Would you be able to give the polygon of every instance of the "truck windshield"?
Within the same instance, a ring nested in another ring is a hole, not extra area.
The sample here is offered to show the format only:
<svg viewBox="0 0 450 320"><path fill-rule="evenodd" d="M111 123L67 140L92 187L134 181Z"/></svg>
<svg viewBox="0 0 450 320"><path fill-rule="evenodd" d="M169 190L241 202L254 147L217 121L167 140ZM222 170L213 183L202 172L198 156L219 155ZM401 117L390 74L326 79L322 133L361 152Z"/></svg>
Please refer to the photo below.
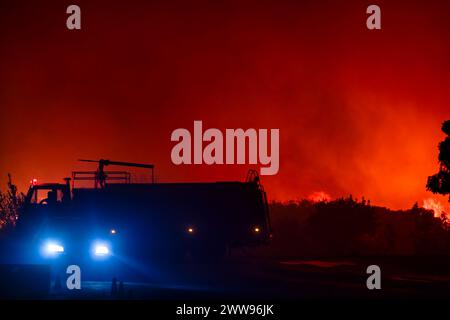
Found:
<svg viewBox="0 0 450 320"><path fill-rule="evenodd" d="M45 205L51 203L61 203L62 201L63 195L62 190L58 189L34 189L31 197L30 202L32 204L40 204Z"/></svg>

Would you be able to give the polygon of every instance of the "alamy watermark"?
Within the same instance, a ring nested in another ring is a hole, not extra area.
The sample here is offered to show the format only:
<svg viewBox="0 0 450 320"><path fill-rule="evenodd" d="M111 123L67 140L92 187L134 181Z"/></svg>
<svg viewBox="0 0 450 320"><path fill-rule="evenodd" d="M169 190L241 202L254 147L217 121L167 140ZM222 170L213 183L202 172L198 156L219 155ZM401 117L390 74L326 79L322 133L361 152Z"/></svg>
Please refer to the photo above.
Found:
<svg viewBox="0 0 450 320"><path fill-rule="evenodd" d="M262 166L260 170L260 175L274 175L278 173L279 169L279 145L280 129L255 129L251 128L247 129L226 129L224 134L218 129L214 128L210 128L204 131L202 121L194 121L193 130L193 134L187 129L183 128L179 128L173 131L171 135L171 141L177 142L171 152L171 160L175 165L208 164L206 165L258 164Z"/></svg>

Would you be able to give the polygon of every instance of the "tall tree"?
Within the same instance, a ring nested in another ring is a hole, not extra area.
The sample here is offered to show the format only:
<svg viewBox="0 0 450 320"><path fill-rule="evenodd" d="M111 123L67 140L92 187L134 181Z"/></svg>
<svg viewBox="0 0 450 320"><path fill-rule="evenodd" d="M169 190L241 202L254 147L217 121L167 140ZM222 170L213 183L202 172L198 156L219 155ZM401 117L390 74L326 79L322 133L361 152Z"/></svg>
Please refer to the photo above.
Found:
<svg viewBox="0 0 450 320"><path fill-rule="evenodd" d="M447 136L443 141L439 143L439 156L438 158L440 166L439 172L433 175L428 177L427 185L426 186L427 190L436 193L444 195L450 194L450 120L446 120L442 126L442 130ZM449 199L450 202L450 196Z"/></svg>

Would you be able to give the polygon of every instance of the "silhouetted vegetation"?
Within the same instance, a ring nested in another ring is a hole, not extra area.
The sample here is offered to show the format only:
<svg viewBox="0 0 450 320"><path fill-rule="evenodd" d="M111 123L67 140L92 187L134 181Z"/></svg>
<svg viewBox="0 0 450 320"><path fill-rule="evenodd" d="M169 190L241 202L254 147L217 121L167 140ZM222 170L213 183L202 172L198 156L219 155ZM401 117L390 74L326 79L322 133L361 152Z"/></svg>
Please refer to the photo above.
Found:
<svg viewBox="0 0 450 320"><path fill-rule="evenodd" d="M271 203L271 218L274 235L272 243L266 252L272 256L317 258L330 257L382 256L401 255L450 255L450 232L447 222L444 218L435 218L433 212L419 207L416 203L411 209L395 211L382 207L373 206L366 200L359 201L349 197L327 202L315 202L304 200L298 202L280 203Z"/></svg>
<svg viewBox="0 0 450 320"><path fill-rule="evenodd" d="M18 211L24 200L24 195L18 192L17 187L12 183L10 174L8 177L7 192L0 191L0 229L4 229L15 225L16 221L18 217Z"/></svg>
<svg viewBox="0 0 450 320"><path fill-rule="evenodd" d="M450 120L448 120L443 123L441 130L448 136L443 141L439 143L439 154L438 158L440 165L440 169L438 173L429 177L427 183L427 190L444 195L450 194Z"/></svg>

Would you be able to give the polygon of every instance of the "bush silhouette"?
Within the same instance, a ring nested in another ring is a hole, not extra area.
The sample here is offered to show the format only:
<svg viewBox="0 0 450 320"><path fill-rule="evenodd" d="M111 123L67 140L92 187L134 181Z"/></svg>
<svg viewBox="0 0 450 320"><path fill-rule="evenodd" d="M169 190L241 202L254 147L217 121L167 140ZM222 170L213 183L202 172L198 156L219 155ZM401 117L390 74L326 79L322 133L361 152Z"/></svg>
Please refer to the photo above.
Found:
<svg viewBox="0 0 450 320"><path fill-rule="evenodd" d="M428 177L427 185L426 186L427 190L436 193L444 195L450 194L450 120L446 120L443 124L441 129L447 136L443 141L439 143L439 154L438 158L440 166L439 172L436 174Z"/></svg>
<svg viewBox="0 0 450 320"><path fill-rule="evenodd" d="M435 218L433 212L419 207L416 203L411 209L394 211L384 207L373 206L366 200L359 201L349 197L326 202L314 202L307 200L284 203L275 202L271 204L271 219L274 236L271 244L268 249L261 250L261 254L266 254L279 257L324 258L368 256L429 255L450 255L450 231L445 219Z"/></svg>
<svg viewBox="0 0 450 320"><path fill-rule="evenodd" d="M6 229L14 226L18 218L19 214L19 209L23 203L24 199L24 195L18 192L17 188L12 182L10 173L8 177L7 191L5 192L0 191L0 229Z"/></svg>

